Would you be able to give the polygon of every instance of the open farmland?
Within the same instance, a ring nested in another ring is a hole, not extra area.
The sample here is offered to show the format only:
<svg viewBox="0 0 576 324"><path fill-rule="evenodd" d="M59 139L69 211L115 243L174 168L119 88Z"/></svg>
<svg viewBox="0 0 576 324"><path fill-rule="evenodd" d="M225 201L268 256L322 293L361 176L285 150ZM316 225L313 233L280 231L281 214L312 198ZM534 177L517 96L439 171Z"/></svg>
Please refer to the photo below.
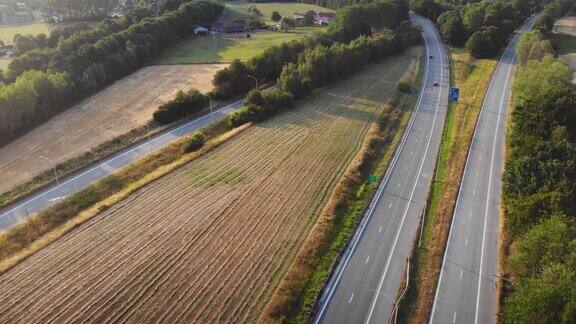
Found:
<svg viewBox="0 0 576 324"><path fill-rule="evenodd" d="M7 45L13 45L14 36L18 34L32 34L34 35L42 33L48 35L49 31L47 24L40 22L35 22L33 23L16 25L4 26L0 26L0 39Z"/></svg>
<svg viewBox="0 0 576 324"><path fill-rule="evenodd" d="M251 127L211 152L143 188L0 276L0 322L157 322L239 322L255 318L322 209L339 177L358 151L369 128L379 112L384 109L386 100L411 62L418 59L419 53L415 51L408 55L389 59L384 63L368 67L352 78L316 92L299 104L297 109Z"/></svg>
<svg viewBox="0 0 576 324"><path fill-rule="evenodd" d="M194 87L206 92L212 88L211 81L214 73L225 65L193 65L189 66L158 66L146 67L114 84L79 104L63 112L0 149L0 192L4 192L49 168L51 164L39 155L61 162L80 154L136 127L143 125L151 119L152 114L160 103L171 99L178 89Z"/></svg>
<svg viewBox="0 0 576 324"><path fill-rule="evenodd" d="M261 53L267 48L274 45L278 45L284 42L300 39L317 31L320 31L326 28L320 27L299 27L288 32L280 31L261 31L249 32L251 37L247 38L246 33L232 34L222 34L214 38L207 36L196 37L179 43L167 50L158 60L158 64L183 64L200 63L231 62L235 59L245 61Z"/></svg>
<svg viewBox="0 0 576 324"><path fill-rule="evenodd" d="M554 25L554 32L567 34L576 36L576 17L574 16L567 16L557 21Z"/></svg>
<svg viewBox="0 0 576 324"><path fill-rule="evenodd" d="M228 1L226 6L231 16L237 19L246 19L248 15L248 10L251 6L255 6L263 14L263 18L266 23L272 23L271 16L272 12L276 11L283 17L292 17L294 13L299 13L303 14L308 11L323 12L334 12L333 10L312 4L293 2L278 2L256 3L245 1Z"/></svg>

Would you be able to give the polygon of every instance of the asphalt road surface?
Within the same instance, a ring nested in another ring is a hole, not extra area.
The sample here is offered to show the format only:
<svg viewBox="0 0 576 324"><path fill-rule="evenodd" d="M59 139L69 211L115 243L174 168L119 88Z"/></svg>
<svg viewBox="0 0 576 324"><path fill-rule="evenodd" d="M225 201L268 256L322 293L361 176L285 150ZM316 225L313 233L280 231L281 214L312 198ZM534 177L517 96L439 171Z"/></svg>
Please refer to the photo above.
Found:
<svg viewBox="0 0 576 324"><path fill-rule="evenodd" d="M163 147L167 144L172 142L216 121L221 119L242 106L242 99L225 107L213 111L213 117L209 114L171 129L152 137L150 141L146 141L124 150L76 174L62 180L59 185L54 184L28 198L6 207L0 210L0 230L7 229L19 222L28 215L43 209L74 193L79 191L91 184L115 172L125 166Z"/></svg>
<svg viewBox="0 0 576 324"><path fill-rule="evenodd" d="M495 323L498 302L496 289L498 268L501 184L504 162L504 152L508 109L515 69L516 47L519 38L517 34L506 49L491 80L475 130L458 196L431 316L430 323ZM526 31L531 29L534 18L520 29Z"/></svg>
<svg viewBox="0 0 576 324"><path fill-rule="evenodd" d="M441 138L446 110L449 81L448 60L442 43L432 23L418 15L412 15L411 20L416 23L422 25L427 54L434 57L427 60L423 81L423 88L407 129L393 160L355 234L325 289L314 322L335 323L387 323L395 305L395 299L402 277L405 272L407 258L411 251L432 179Z"/></svg>

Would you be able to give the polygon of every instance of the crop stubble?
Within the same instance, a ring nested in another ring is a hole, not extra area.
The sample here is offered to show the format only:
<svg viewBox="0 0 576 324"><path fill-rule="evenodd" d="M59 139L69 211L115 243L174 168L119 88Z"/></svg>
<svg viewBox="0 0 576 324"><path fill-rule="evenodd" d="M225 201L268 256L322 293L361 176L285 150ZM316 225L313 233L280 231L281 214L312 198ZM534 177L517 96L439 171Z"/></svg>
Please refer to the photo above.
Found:
<svg viewBox="0 0 576 324"><path fill-rule="evenodd" d="M177 90L194 87L205 93L212 88L211 81L215 72L227 65L215 64L198 65L152 66L141 69L132 75L121 80L79 104L63 112L9 144L0 148L0 193L7 191L13 187L30 179L41 172L50 168L50 163L39 156L42 155L54 160L58 163L83 153L117 136L143 125L151 119L152 114L160 103L170 100Z"/></svg>
<svg viewBox="0 0 576 324"><path fill-rule="evenodd" d="M301 104L300 108L250 128L212 152L147 186L12 269L0 277L0 322L51 322L56 321L127 322L226 322L250 319L257 315L275 285L273 277L284 272L322 208L339 177L359 149L370 125L410 63L408 55L369 67L349 80L319 91Z"/></svg>

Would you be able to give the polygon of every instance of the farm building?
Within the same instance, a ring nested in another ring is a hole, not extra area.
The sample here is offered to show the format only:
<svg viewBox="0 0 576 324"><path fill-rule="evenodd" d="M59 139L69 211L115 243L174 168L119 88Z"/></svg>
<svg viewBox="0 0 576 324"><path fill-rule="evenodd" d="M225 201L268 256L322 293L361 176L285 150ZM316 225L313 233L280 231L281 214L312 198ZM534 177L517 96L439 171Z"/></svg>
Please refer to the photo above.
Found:
<svg viewBox="0 0 576 324"><path fill-rule="evenodd" d="M315 24L320 25L326 25L333 21L334 20L336 16L335 13L329 12L325 12L327 13L320 12L322 13L317 13L315 16Z"/></svg>
<svg viewBox="0 0 576 324"><path fill-rule="evenodd" d="M219 21L214 24L213 28L216 32L231 33L243 32L247 29L247 25L245 21L243 20L222 20L224 21Z"/></svg>
<svg viewBox="0 0 576 324"><path fill-rule="evenodd" d="M194 29L194 33L200 35L204 35L208 33L208 29L202 26L199 26Z"/></svg>

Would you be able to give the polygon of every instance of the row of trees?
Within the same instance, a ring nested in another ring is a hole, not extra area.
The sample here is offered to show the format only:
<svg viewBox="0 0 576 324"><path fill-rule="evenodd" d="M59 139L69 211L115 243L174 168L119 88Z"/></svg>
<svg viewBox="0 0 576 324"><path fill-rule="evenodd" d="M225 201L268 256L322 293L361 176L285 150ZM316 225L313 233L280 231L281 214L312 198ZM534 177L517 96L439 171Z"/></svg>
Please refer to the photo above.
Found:
<svg viewBox="0 0 576 324"><path fill-rule="evenodd" d="M52 48L59 46L66 47L70 50L76 50L80 46L89 43L93 43L109 35L123 30L145 18L153 16L152 12L145 8L135 8L126 12L124 16L115 18L107 18L93 26L89 23L85 22L80 22L67 26L52 30L48 36L44 34L30 35L16 35L14 41L15 54L18 56L24 55L29 51L37 49ZM41 55L38 52L35 56ZM15 76L20 75L16 73Z"/></svg>
<svg viewBox="0 0 576 324"><path fill-rule="evenodd" d="M371 36L373 30L385 28L399 28L400 33L405 32L409 42L415 35L410 32L410 28L406 29L407 24L400 28L400 23L408 19L408 6L404 1L388 0L379 0L363 6L355 5L342 8L337 11L335 20L330 24L328 31L316 34L298 41L292 41L268 48L260 55L253 58L246 63L235 61L227 68L219 71L215 76L213 81L214 89L214 96L221 98L228 98L245 93L254 87L253 76L262 82L269 82L274 81L280 76L283 66L289 63L296 63L304 50L313 48L319 45L328 47L335 43L347 43L362 35Z"/></svg>
<svg viewBox="0 0 576 324"><path fill-rule="evenodd" d="M199 0L185 3L178 9L157 17L148 17L123 29L95 39L86 39L86 43L79 45L82 41L75 42L76 34L61 42L53 49L33 50L15 59L13 64L25 64L19 70L18 77L13 78L13 69L15 65L12 65L7 76L15 82L1 86L5 104L0 105L0 138L7 141L48 116L60 111L74 102L84 98L112 82L131 73L156 56L165 48L183 38L193 34L193 29L197 25L210 25L223 10L223 5L210 1ZM31 91L38 91L38 98L54 95L42 93L43 88L32 89L25 76L25 71L36 71L48 77L55 76L64 79L67 85L66 91L58 93L59 97L55 104L36 99L31 101L24 94ZM23 102L26 102L27 109L22 110Z"/></svg>
<svg viewBox="0 0 576 324"><path fill-rule="evenodd" d="M494 57L506 42L507 38L531 13L535 13L548 1L540 0L517 0L513 1L503 0L462 1L457 3L445 1L441 2L430 0L415 0L411 4L413 10L436 21L440 33L444 41L453 46L461 47L465 45L472 55L478 58ZM564 14L573 6L575 0L556 0L545 6L544 12L554 19Z"/></svg>
<svg viewBox="0 0 576 324"><path fill-rule="evenodd" d="M191 115L201 112L205 108L206 108L209 102L209 98L205 95L201 93L196 89L191 89L185 92L181 90L178 91L174 99L168 102L163 104L154 112L153 117L154 121L161 125L169 124L182 118Z"/></svg>
<svg viewBox="0 0 576 324"><path fill-rule="evenodd" d="M515 107L512 115L508 141L509 148L503 180L503 199L507 217L506 228L513 246L507 262L514 284L503 305L503 321L515 323L576 323L576 232L576 98L571 82L572 72L565 62L552 56L553 48L540 29L522 36L519 42L519 57L521 65L516 76L513 92Z"/></svg>

